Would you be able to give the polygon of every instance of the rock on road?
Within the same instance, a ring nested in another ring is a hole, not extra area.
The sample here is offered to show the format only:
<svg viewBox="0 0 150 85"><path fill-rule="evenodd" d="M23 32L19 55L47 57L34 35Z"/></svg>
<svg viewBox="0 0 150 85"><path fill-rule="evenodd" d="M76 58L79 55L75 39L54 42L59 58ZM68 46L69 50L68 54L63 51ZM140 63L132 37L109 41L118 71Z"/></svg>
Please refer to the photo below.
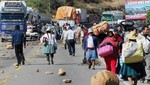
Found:
<svg viewBox="0 0 150 85"><path fill-rule="evenodd" d="M96 69L94 70L90 69L89 70L87 65L81 65L81 63L83 56L83 51L78 44L76 47L76 52L75 56L69 56L68 50L66 50L59 45L57 52L54 57L54 65L48 65L48 61L47 63L46 58L41 52L41 50L39 45L29 45L25 50L24 54L26 59L26 63L25 65L18 68L14 68L12 65L12 64L16 62L16 60L6 60L8 59L2 60L0 61L1 65L0 65L4 71L4 73L0 74L0 85L2 84L3 85L66 85L63 81L65 79L69 79L73 80L69 83L66 84L68 85L90 85L90 80L91 76L95 74L101 70L104 70L105 68L103 61L100 59L102 63L101 64L100 66L96 66ZM58 75L58 70L61 68L63 68L67 75L61 76ZM127 85L129 84L125 81L120 80L120 85ZM143 84L139 82L138 85L149 85L145 83ZM10 65L5 65L4 68L2 64L7 64L5 63L9 63ZM11 63L8 62L11 61ZM2 62L4 63L1 63Z"/></svg>

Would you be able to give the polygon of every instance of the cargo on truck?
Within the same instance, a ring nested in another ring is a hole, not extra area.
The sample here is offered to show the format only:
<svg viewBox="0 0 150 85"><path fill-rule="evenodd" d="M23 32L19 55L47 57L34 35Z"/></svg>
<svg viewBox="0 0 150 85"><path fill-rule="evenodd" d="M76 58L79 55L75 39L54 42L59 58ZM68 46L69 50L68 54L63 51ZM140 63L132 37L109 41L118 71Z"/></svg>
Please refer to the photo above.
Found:
<svg viewBox="0 0 150 85"><path fill-rule="evenodd" d="M67 23L71 25L72 26L76 25L75 24L75 20L77 15L76 14L76 9L74 7L68 6L62 6L58 8L56 14L56 19L58 24L59 22L60 27L61 27L65 24Z"/></svg>

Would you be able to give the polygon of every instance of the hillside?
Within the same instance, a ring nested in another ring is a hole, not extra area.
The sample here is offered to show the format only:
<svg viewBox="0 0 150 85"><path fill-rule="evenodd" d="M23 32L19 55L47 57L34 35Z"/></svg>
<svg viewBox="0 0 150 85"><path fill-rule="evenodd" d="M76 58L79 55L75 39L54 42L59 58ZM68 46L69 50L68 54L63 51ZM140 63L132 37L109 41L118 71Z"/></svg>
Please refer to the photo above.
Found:
<svg viewBox="0 0 150 85"><path fill-rule="evenodd" d="M37 8L40 12L50 14L55 14L58 7L62 6L67 5L79 8L83 8L87 9L89 13L99 13L103 11L103 10L107 10L118 9L122 10L124 6L124 1L126 0L41 0L43 1L39 0L27 0L27 5L34 8Z"/></svg>

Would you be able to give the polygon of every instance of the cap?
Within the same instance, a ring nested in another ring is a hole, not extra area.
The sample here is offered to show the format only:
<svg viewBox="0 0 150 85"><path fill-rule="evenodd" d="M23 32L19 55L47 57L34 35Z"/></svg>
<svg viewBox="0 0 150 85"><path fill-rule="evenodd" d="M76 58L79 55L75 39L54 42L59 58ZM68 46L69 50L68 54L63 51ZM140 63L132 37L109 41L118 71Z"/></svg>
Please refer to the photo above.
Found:
<svg viewBox="0 0 150 85"><path fill-rule="evenodd" d="M90 27L88 30L88 33L93 33L93 31Z"/></svg>

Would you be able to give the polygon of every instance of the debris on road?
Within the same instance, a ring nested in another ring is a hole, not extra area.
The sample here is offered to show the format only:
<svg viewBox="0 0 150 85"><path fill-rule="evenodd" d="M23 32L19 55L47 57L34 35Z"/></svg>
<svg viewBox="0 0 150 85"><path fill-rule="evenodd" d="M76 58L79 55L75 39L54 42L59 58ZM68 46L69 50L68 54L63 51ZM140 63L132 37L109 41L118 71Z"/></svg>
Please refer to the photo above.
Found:
<svg viewBox="0 0 150 85"><path fill-rule="evenodd" d="M71 83L73 81L70 79L63 79L63 82L66 83Z"/></svg>
<svg viewBox="0 0 150 85"><path fill-rule="evenodd" d="M7 54L2 54L2 56L5 56Z"/></svg>
<svg viewBox="0 0 150 85"><path fill-rule="evenodd" d="M6 49L13 49L13 46L11 45L6 45Z"/></svg>
<svg viewBox="0 0 150 85"><path fill-rule="evenodd" d="M48 75L53 74L53 72L51 71L46 71L45 74Z"/></svg>
<svg viewBox="0 0 150 85"><path fill-rule="evenodd" d="M39 72L39 69L36 69L36 72Z"/></svg>
<svg viewBox="0 0 150 85"><path fill-rule="evenodd" d="M60 68L58 72L58 75L61 76L65 76L66 75L66 71L65 73L64 69Z"/></svg>
<svg viewBox="0 0 150 85"><path fill-rule="evenodd" d="M4 71L2 70L0 70L0 74L4 73Z"/></svg>
<svg viewBox="0 0 150 85"><path fill-rule="evenodd" d="M116 74L109 71L103 70L105 71L101 71L99 72L95 75L91 77L91 85L119 85L119 80Z"/></svg>

